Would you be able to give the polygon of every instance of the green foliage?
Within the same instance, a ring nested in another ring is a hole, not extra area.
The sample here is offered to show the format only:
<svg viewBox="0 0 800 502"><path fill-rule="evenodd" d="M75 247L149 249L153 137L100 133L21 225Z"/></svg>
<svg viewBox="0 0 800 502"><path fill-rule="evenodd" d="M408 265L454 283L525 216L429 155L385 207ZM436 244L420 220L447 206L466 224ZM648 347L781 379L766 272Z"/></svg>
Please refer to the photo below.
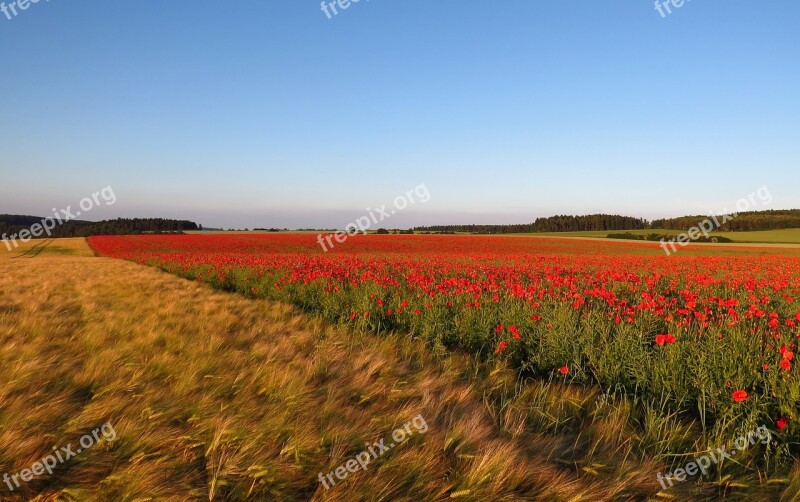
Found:
<svg viewBox="0 0 800 502"><path fill-rule="evenodd" d="M193 222L182 220L174 220L158 218L118 218L118 219L95 222L76 220L67 221L62 224L57 224L50 232L50 237L43 233L42 237L64 238L69 237L85 237L93 235L125 235L147 233L179 233L185 231L198 230L198 225ZM24 230L29 229L31 225L40 223L44 218L34 216L0 215L0 235L5 234L13 236Z"/></svg>
<svg viewBox="0 0 800 502"><path fill-rule="evenodd" d="M623 230L635 230L647 228L647 222L643 219L617 215L595 214L596 215L576 216L562 215L536 219L533 223L516 225L447 225L424 227L419 227L414 230L432 232L462 232L492 234L547 232L588 231Z"/></svg>
<svg viewBox="0 0 800 502"><path fill-rule="evenodd" d="M671 242L676 240L676 236L664 234L652 233L644 235L642 234L634 234L629 232L627 233L616 233L608 234L606 238L613 239L635 240L661 242L662 241ZM734 241L726 237L714 235L709 237L701 236L696 239L692 239L693 242L716 243L730 243Z"/></svg>
<svg viewBox="0 0 800 502"><path fill-rule="evenodd" d="M596 214L581 216L561 215L536 219L533 223L527 224L497 225L441 225L415 228L423 233L456 232L483 234L497 234L563 232L610 231L641 230L654 229L685 231L696 226L701 222L710 218L706 215L688 216L669 219L659 219L649 222L645 219L618 215ZM753 231L795 228L800 228L800 209L740 212L723 224L724 217L717 217L721 225L714 230L725 231ZM720 237L714 242L731 242Z"/></svg>

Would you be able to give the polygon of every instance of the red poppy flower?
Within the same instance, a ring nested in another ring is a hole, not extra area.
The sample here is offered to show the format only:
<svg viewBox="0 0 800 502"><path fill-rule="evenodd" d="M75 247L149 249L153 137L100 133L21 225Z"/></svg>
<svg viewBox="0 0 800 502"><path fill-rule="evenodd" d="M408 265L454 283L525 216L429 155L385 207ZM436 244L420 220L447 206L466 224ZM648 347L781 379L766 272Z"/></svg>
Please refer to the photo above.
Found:
<svg viewBox="0 0 800 502"><path fill-rule="evenodd" d="M780 367L786 371L790 371L792 367L790 360L786 359L782 359L780 363Z"/></svg>
<svg viewBox="0 0 800 502"><path fill-rule="evenodd" d="M677 338L670 334L660 334L655 336L655 343L660 346L664 346L666 344L671 344L676 342Z"/></svg>
<svg viewBox="0 0 800 502"><path fill-rule="evenodd" d="M742 390L737 390L732 393L732 397L735 402L740 403L748 399L749 397L748 393L746 391Z"/></svg>
<svg viewBox="0 0 800 502"><path fill-rule="evenodd" d="M495 329L495 332L498 334L503 333L504 329L503 325L497 325Z"/></svg>
<svg viewBox="0 0 800 502"><path fill-rule="evenodd" d="M567 365L560 367L559 372L563 375L567 375L570 371L570 367Z"/></svg>
<svg viewBox="0 0 800 502"><path fill-rule="evenodd" d="M500 354L504 349L508 347L508 343L504 341L501 341L498 346L498 347L495 352L496 354Z"/></svg>
<svg viewBox="0 0 800 502"><path fill-rule="evenodd" d="M785 429L788 425L792 418L788 417L781 417L783 418L779 418L776 422L776 425L779 431L781 431Z"/></svg>

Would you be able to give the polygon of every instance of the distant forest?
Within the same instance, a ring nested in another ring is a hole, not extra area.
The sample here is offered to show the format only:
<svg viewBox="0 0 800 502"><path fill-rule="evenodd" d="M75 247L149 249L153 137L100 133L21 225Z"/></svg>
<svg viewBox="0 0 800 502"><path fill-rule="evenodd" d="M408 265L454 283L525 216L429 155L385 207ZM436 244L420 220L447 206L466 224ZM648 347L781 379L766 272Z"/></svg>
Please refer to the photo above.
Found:
<svg viewBox="0 0 800 502"><path fill-rule="evenodd" d="M509 225L445 225L417 227L413 230L420 232L455 232L487 234L589 231L619 231L657 229L676 230L688 230L709 217L704 215L682 217L649 221L644 219L617 215L595 214L596 215L576 216L562 215L536 219L533 223ZM746 231L800 228L800 208L790 210L776 210L743 212L729 219L723 224L724 218L718 215L717 219L721 225L718 230L729 231Z"/></svg>
<svg viewBox="0 0 800 502"><path fill-rule="evenodd" d="M777 210L742 212L727 221L720 228L726 231L744 231L771 230L791 228L800 228L800 210L795 208L790 210ZM658 229L683 230L696 226L699 222L709 218L709 216L701 216L688 216L670 219L654 220L649 228ZM717 219L721 224L723 220L719 215Z"/></svg>
<svg viewBox="0 0 800 502"><path fill-rule="evenodd" d="M533 223L512 225L449 225L422 227L416 227L414 231L441 232L461 232L495 234L518 233L555 232L580 231L633 230L647 229L647 223L644 219L615 215L596 214L598 215L576 216L562 215L536 219Z"/></svg>
<svg viewBox="0 0 800 502"><path fill-rule="evenodd" d="M144 218L126 219L120 218L118 219L93 222L76 220L68 221L54 227L50 232L52 237L84 237L94 235L123 235L149 233L178 233L188 230L198 230L203 228L191 221L156 218ZM43 217L12 215L0 215L0 235L14 236L23 230L30 230L31 226L42 221ZM42 237L48 237L44 233Z"/></svg>

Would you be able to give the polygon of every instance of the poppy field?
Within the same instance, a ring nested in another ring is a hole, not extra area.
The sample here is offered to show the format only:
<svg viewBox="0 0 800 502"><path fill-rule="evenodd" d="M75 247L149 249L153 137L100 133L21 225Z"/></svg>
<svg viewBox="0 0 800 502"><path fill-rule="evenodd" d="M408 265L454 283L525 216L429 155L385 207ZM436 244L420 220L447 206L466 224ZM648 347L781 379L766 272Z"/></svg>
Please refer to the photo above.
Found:
<svg viewBox="0 0 800 502"><path fill-rule="evenodd" d="M500 360L516 369L520 376L597 387L607 394L634 396L663 410L700 423L705 431L722 430L764 423L774 431L775 447L789 454L800 430L795 422L800 389L795 353L800 331L800 257L788 250L689 247L683 254L668 257L654 244L518 237L356 235L324 254L311 234L244 234L236 235L100 236L89 238L90 247L99 255L133 261L244 295L294 304L327 320L376 333L402 333L425 342L433 354L466 353L486 362Z"/></svg>

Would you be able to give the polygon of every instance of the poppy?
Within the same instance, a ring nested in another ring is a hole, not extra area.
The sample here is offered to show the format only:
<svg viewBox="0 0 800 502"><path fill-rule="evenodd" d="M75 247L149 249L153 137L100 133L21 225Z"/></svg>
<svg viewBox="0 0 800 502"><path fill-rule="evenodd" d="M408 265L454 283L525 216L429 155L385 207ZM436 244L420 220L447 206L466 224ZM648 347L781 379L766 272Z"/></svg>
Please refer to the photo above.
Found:
<svg viewBox="0 0 800 502"><path fill-rule="evenodd" d="M748 393L746 391L742 390L737 390L732 393L732 397L735 402L740 403L748 399L749 397Z"/></svg>
<svg viewBox="0 0 800 502"><path fill-rule="evenodd" d="M655 343L660 346L664 346L666 344L671 344L676 342L677 338L670 334L660 334L655 336Z"/></svg>

